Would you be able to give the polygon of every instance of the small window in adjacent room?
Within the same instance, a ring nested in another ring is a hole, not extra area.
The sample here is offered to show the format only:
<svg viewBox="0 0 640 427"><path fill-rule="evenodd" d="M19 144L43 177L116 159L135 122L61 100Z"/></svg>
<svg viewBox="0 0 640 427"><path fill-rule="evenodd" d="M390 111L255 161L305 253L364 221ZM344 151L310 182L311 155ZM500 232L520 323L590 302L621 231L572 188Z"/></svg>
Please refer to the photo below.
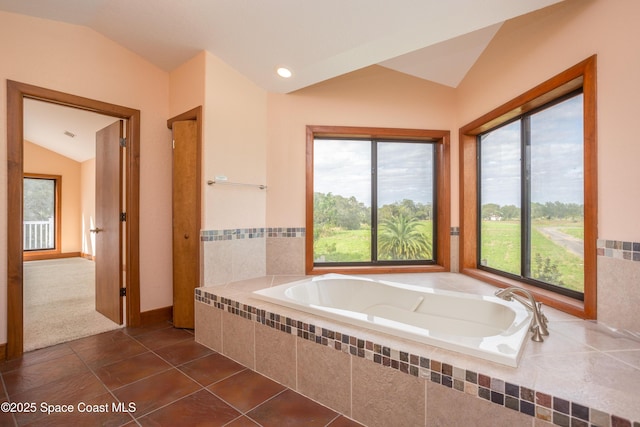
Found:
<svg viewBox="0 0 640 427"><path fill-rule="evenodd" d="M517 285L533 291L539 300L570 313L586 318L596 318L597 161L596 138L596 60L594 56L571 68L460 129L461 180L461 271L501 287Z"/></svg>
<svg viewBox="0 0 640 427"><path fill-rule="evenodd" d="M23 193L23 248L25 255L37 252L60 252L60 246L59 238L60 234L60 176L38 175L25 175Z"/></svg>
<svg viewBox="0 0 640 427"><path fill-rule="evenodd" d="M345 129L332 128L334 132L325 133L316 129L308 143L308 152L312 154L308 169L307 208L307 232L312 258L307 260L312 269L367 267L373 269L383 267L435 266L438 262L439 218L436 214L440 199L437 154L444 152L444 135L433 137L420 130L413 135L405 130L394 136L393 128L378 132L359 130L356 135L349 135Z"/></svg>

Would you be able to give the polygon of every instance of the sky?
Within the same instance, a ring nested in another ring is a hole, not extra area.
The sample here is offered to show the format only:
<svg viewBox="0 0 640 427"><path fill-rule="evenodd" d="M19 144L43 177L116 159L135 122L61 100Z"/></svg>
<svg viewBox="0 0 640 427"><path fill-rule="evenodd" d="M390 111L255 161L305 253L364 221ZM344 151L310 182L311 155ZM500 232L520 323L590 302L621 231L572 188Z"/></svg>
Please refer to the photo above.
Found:
<svg viewBox="0 0 640 427"><path fill-rule="evenodd" d="M433 149L431 144L378 142L378 205L382 206L407 199L424 204L432 203L433 183ZM331 193L347 197L353 196L367 206L371 206L371 142L360 140L327 140L321 139L314 144L314 192Z"/></svg>
<svg viewBox="0 0 640 427"><path fill-rule="evenodd" d="M584 170L583 165L582 94L531 115L531 200L539 203L556 202L583 204L583 190ZM378 192L379 206L408 199L425 204L433 202L433 153L431 144L380 142L378 151ZM371 206L371 142L361 140L330 140L320 139L314 145L314 192L333 193L347 198L353 196L367 206ZM482 204L491 203L520 206L520 122L514 122L485 134L481 141Z"/></svg>
<svg viewBox="0 0 640 427"><path fill-rule="evenodd" d="M531 119L531 201L539 203L556 202L583 204L584 196L583 182L584 178L583 157L582 96L577 96L533 115ZM520 122L514 122L483 135L480 145L481 167L481 204L491 203L520 206Z"/></svg>

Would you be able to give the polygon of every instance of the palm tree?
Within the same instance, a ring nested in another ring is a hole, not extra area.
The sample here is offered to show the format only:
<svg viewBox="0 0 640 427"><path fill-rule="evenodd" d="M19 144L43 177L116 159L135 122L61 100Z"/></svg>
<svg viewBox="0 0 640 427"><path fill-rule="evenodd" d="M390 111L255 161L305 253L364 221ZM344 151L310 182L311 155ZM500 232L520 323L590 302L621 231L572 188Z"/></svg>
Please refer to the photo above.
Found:
<svg viewBox="0 0 640 427"><path fill-rule="evenodd" d="M379 259L398 260L406 260L429 259L432 257L432 242L419 229L420 222L414 219L401 214L384 220L380 224L378 238L378 247Z"/></svg>

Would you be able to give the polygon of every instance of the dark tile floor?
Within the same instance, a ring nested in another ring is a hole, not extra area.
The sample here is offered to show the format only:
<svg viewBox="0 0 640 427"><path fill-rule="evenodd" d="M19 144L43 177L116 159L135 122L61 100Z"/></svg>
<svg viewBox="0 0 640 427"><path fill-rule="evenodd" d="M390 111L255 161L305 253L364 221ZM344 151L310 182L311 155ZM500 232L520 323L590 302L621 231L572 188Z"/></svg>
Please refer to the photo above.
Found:
<svg viewBox="0 0 640 427"><path fill-rule="evenodd" d="M24 354L22 358L0 363L0 403L0 426L32 425L53 426L233 426L321 426L342 427L359 425L351 420L195 342L191 331L176 329L166 322L143 328L128 328L89 337Z"/></svg>

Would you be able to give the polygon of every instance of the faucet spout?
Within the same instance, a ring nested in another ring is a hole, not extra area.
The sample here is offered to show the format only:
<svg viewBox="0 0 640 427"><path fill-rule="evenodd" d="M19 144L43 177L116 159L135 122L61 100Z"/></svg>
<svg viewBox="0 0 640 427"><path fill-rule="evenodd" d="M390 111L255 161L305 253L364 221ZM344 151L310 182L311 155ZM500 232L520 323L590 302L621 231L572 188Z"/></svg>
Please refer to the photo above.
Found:
<svg viewBox="0 0 640 427"><path fill-rule="evenodd" d="M494 295L507 301L516 300L532 312L533 318L529 329L533 332L532 340L542 342L543 340L542 335L546 336L549 335L546 316L542 312L541 305L542 304L536 301L532 293L525 289L514 286L496 291Z"/></svg>

